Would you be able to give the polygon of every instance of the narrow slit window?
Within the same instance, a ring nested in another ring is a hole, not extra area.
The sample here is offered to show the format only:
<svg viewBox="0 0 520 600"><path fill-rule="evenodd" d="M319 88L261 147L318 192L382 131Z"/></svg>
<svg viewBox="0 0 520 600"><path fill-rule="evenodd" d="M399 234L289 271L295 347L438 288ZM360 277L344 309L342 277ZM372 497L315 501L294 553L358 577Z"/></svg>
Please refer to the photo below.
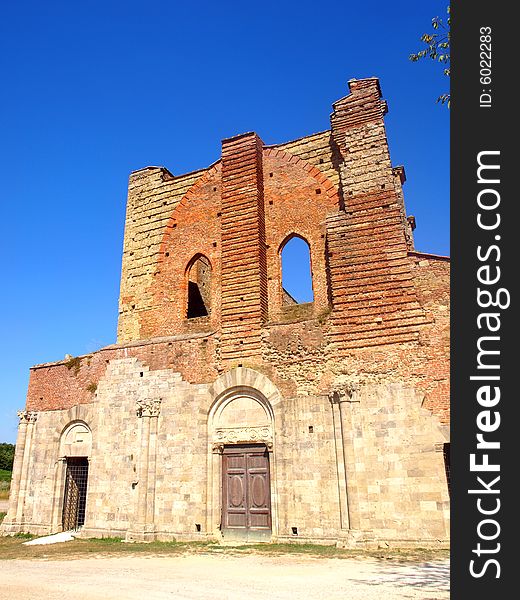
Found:
<svg viewBox="0 0 520 600"><path fill-rule="evenodd" d="M309 244L302 238L298 236L292 236L285 244L282 249L281 255L282 269L282 282L283 306L298 304L311 303L314 301Z"/></svg>
<svg viewBox="0 0 520 600"><path fill-rule="evenodd" d="M451 470L450 447L450 443L445 443L443 446L444 463L448 490L449 495L451 496Z"/></svg>
<svg viewBox="0 0 520 600"><path fill-rule="evenodd" d="M187 317L188 319L207 316L210 314L211 286L211 266L208 259L202 255L198 255L192 260L188 270L188 294Z"/></svg>

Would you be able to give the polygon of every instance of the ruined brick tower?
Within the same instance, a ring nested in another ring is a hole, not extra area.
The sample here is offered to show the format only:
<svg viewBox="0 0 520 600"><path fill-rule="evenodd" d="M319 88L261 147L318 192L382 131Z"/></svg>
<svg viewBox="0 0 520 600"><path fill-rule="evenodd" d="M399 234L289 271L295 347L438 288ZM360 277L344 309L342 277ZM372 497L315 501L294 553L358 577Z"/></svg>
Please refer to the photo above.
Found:
<svg viewBox="0 0 520 600"><path fill-rule="evenodd" d="M391 166L384 124L386 109L377 78L349 81L349 94L334 104L330 130L287 143L266 146L255 132L223 140L221 158L209 168L179 176L161 167L147 167L130 176L124 245L117 343L89 355L32 367L26 409L21 412L9 511L2 526L4 533L26 531L41 534L79 527L85 536L121 536L129 540L212 539L314 541L347 545L387 542L396 545L446 542L449 534L449 388L449 263L447 258L416 252L413 243L414 218L406 216L403 197L404 168ZM294 237L304 241L310 256L313 301L300 304L282 286L281 254Z"/></svg>

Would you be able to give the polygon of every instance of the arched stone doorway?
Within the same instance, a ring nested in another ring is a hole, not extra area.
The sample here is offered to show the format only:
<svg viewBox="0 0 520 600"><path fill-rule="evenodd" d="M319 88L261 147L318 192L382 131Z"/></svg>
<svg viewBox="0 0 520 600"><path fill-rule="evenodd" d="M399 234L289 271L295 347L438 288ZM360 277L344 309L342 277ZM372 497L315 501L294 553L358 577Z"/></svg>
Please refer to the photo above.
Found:
<svg viewBox="0 0 520 600"><path fill-rule="evenodd" d="M69 424L62 433L60 441L60 460L63 465L63 488L61 514L61 526L63 531L76 530L83 526L85 522L87 495L89 463L92 446L92 432L85 422L80 421Z"/></svg>
<svg viewBox="0 0 520 600"><path fill-rule="evenodd" d="M216 382L213 389L217 390L227 383L240 385L231 385L218 394L209 412L208 419L208 530L226 540L249 541L268 541L276 534L277 526L276 511L276 484L274 454L275 442L273 405L259 388L264 387L276 401L279 395L268 379L251 370L240 368L226 374L227 378L224 382ZM254 388L246 383L257 383Z"/></svg>

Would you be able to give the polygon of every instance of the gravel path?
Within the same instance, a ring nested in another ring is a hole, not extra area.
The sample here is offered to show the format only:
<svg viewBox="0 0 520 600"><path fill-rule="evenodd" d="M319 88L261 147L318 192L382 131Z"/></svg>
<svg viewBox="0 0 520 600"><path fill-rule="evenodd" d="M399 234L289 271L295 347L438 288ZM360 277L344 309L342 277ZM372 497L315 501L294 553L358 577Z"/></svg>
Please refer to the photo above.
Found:
<svg viewBox="0 0 520 600"><path fill-rule="evenodd" d="M241 556L197 554L171 557L138 556L110 558L95 557L66 561L35 561L15 560L3 562L0 580L0 600L62 600L69 597L78 600L275 600L399 600L405 599L449 600L449 564L447 560L427 563L409 564L371 559L338 559L285 556L267 556L253 555Z"/></svg>

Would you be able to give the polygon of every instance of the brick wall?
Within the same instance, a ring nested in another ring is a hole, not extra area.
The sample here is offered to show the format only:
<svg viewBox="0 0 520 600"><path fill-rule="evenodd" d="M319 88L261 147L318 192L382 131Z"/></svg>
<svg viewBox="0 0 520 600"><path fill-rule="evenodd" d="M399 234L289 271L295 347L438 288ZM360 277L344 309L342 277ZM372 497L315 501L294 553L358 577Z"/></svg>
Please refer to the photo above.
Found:
<svg viewBox="0 0 520 600"><path fill-rule="evenodd" d="M331 388L357 384L407 381L424 395L423 406L448 423L449 339L449 264L445 258L426 256L414 251L412 232L406 218L402 188L404 170L391 164L383 118L386 110L377 79L349 81L350 93L334 104L330 130L282 144L264 146L257 134L245 134L223 141L222 159L205 169L176 177L160 166L135 171L130 177L122 268L118 343L68 365L64 362L32 368L27 407L34 409L56 409L95 401L94 385L103 378L108 359L136 356L152 369L172 368L192 383L210 383L216 375L237 364L249 365L269 375L287 395L326 394ZM280 251L293 234L304 238L310 246L314 301L311 305L283 306ZM189 267L197 256L204 256L210 266L208 316L187 319Z"/></svg>

